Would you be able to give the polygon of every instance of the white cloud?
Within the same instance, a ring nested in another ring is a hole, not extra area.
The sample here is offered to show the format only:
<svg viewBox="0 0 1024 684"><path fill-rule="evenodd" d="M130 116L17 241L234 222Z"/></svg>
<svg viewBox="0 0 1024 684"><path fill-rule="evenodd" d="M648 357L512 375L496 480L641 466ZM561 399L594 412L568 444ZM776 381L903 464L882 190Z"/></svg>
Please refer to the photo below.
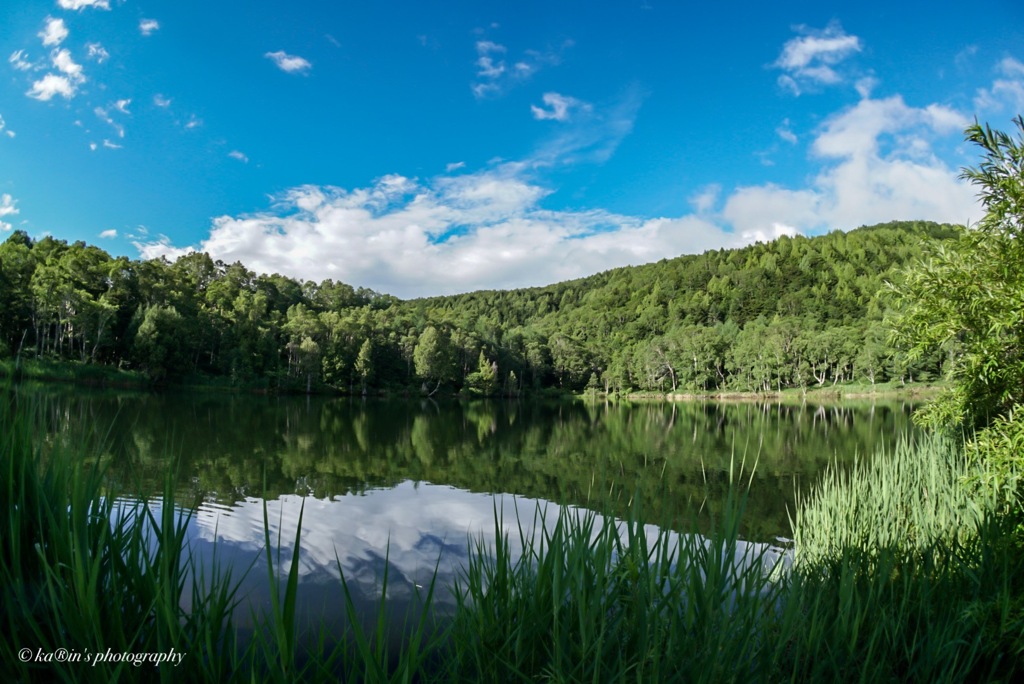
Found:
<svg viewBox="0 0 1024 684"><path fill-rule="evenodd" d="M78 10L90 7L100 9L109 10L109 0L58 0L58 3L61 8L71 10Z"/></svg>
<svg viewBox="0 0 1024 684"><path fill-rule="evenodd" d="M797 29L804 34L787 41L773 66L784 71L778 80L780 86L796 95L800 95L804 88L836 84L844 79L834 67L855 53L862 50L861 40L857 36L847 35L838 23L833 23L821 31L801 27Z"/></svg>
<svg viewBox="0 0 1024 684"><path fill-rule="evenodd" d="M868 98L877 86L878 84L878 79L872 76L866 76L857 80L855 84L855 89L862 98Z"/></svg>
<svg viewBox="0 0 1024 684"><path fill-rule="evenodd" d="M776 128L776 134L784 141L791 144L795 144L799 141L797 135L791 130L792 126L788 118L786 118L779 127Z"/></svg>
<svg viewBox="0 0 1024 684"><path fill-rule="evenodd" d="M460 162L448 163L446 166L446 172L451 173L455 171L463 168L466 166L465 162L461 161Z"/></svg>
<svg viewBox="0 0 1024 684"><path fill-rule="evenodd" d="M102 63L109 58L109 52L99 43L86 43L87 54L87 58L96 60L98 63Z"/></svg>
<svg viewBox="0 0 1024 684"><path fill-rule="evenodd" d="M857 156L878 155L881 143L885 142L883 136L926 129L941 133L961 132L969 123L969 119L955 110L934 104L924 108L914 108L907 106L899 95L879 100L866 99L837 116L830 117L824 124L821 133L814 141L813 150L819 156L836 158Z"/></svg>
<svg viewBox="0 0 1024 684"><path fill-rule="evenodd" d="M89 147L91 151L95 151L98 149L98 145L94 142L89 142Z"/></svg>
<svg viewBox="0 0 1024 684"><path fill-rule="evenodd" d="M0 115L0 132L4 133L7 137L12 138L16 137L15 132L11 130L6 128L6 123L2 115Z"/></svg>
<svg viewBox="0 0 1024 684"><path fill-rule="evenodd" d="M16 215L20 212L16 206L16 202L11 195L7 193L0 195L0 231L6 232L12 229L11 224L2 220L6 217Z"/></svg>
<svg viewBox="0 0 1024 684"><path fill-rule="evenodd" d="M554 190L536 179L544 169L580 160L602 161L630 128L638 103L634 100L583 125L573 123L528 158L469 173L447 173L425 181L392 174L362 188L299 186L279 195L265 212L215 218L207 237L194 247L228 263L240 260L253 270L315 280L330 278L405 297L541 285L578 277L620 266L776 238L899 219L959 222L976 219L980 212L973 190L931 152L934 142L958 135L965 116L943 105L910 107L899 96L880 100L864 100L827 118L814 134L809 146L818 170L803 187L788 188L773 184L740 187L724 193L717 185L706 186L689 198L695 212L679 216L639 217L599 210L551 210L543 205ZM154 241L143 237L135 243L143 258L180 256L194 248L177 246L164 236Z"/></svg>
<svg viewBox="0 0 1024 684"><path fill-rule="evenodd" d="M546 141L524 164L535 167L569 165L582 162L593 163L602 163L610 159L623 139L631 133L645 94L637 87L628 90L620 101L595 112L589 105L586 109L587 116L576 117L564 127L560 127L553 137Z"/></svg>
<svg viewBox="0 0 1024 684"><path fill-rule="evenodd" d="M166 108L170 106L172 100L158 93L153 96L153 103L158 107L162 108Z"/></svg>
<svg viewBox="0 0 1024 684"><path fill-rule="evenodd" d="M553 120L563 122L569 120L571 109L580 109L584 111L591 111L591 105L572 97L549 91L542 96L543 103L552 109L547 110L531 104L531 112L536 120Z"/></svg>
<svg viewBox="0 0 1024 684"><path fill-rule="evenodd" d="M505 46L489 41L477 41L476 46L478 57L476 64L478 76L485 79L496 79L506 72L505 61L492 55L502 54L507 51Z"/></svg>
<svg viewBox="0 0 1024 684"><path fill-rule="evenodd" d="M62 74L49 73L33 83L31 88L26 92L27 96L43 101L48 101L57 95L71 100L77 93L78 86L85 82L82 66L74 61L68 49L54 49L51 53L51 64Z"/></svg>
<svg viewBox="0 0 1024 684"><path fill-rule="evenodd" d="M482 173L423 184L398 176L385 177L370 187L350 191L308 186L295 188L278 200L275 211L237 217L223 216L215 219L209 237L198 247L219 259L240 260L259 272L280 272L311 279L335 278L403 296L486 288L537 285L582 276L616 265L645 263L672 254L700 250L730 242L732 237L707 221L694 217L644 220L602 212L558 212L541 209L537 204L549 191L518 178ZM165 240L136 245L144 258L184 253Z"/></svg>
<svg viewBox="0 0 1024 684"><path fill-rule="evenodd" d="M504 46L491 41L484 40L476 42L476 49L478 54L501 53L507 52L507 48Z"/></svg>
<svg viewBox="0 0 1024 684"><path fill-rule="evenodd" d="M721 186L717 184L710 184L702 189L697 193L689 198L689 203L698 214L704 215L710 213L717 204L722 190Z"/></svg>
<svg viewBox="0 0 1024 684"><path fill-rule="evenodd" d="M45 27L38 35L42 40L43 46L58 46L68 35L68 31L62 18L57 18L47 17Z"/></svg>
<svg viewBox="0 0 1024 684"><path fill-rule="evenodd" d="M79 81L84 80L82 73L82 66L74 62L70 54L70 51L66 49L55 50L52 56L53 66L66 75L73 81Z"/></svg>
<svg viewBox="0 0 1024 684"><path fill-rule="evenodd" d="M102 231L98 236L103 239L113 239L118 236L118 232L115 228Z"/></svg>
<svg viewBox="0 0 1024 684"><path fill-rule="evenodd" d="M113 105L114 108L123 114L130 115L130 113L127 108L131 103L131 99L122 99L116 101Z"/></svg>
<svg viewBox="0 0 1024 684"><path fill-rule="evenodd" d="M108 110L102 107L96 107L93 112L100 120L109 125L117 132L119 138L123 138L125 134L124 127L119 123L113 119Z"/></svg>
<svg viewBox="0 0 1024 684"><path fill-rule="evenodd" d="M194 115L191 115L188 121L184 125L185 129L190 130L201 127L203 124L202 120L198 118Z"/></svg>
<svg viewBox="0 0 1024 684"><path fill-rule="evenodd" d="M141 19L139 25L139 31L144 36L149 36L154 32L160 28L159 21L152 19Z"/></svg>
<svg viewBox="0 0 1024 684"><path fill-rule="evenodd" d="M526 81L544 66L560 63L560 51L573 46L572 41L565 41L559 50L540 51L536 50L526 50L521 59L515 61L510 69L504 57L508 51L506 46L487 40L479 40L475 45L477 56L475 63L477 80L471 84L471 89L477 100L499 95L514 84Z"/></svg>
<svg viewBox="0 0 1024 684"><path fill-rule="evenodd" d="M103 143L103 147L109 149L121 149L122 145L114 143L104 138Z"/></svg>
<svg viewBox="0 0 1024 684"><path fill-rule="evenodd" d="M143 228L142 234L139 239L133 240L132 244L139 250L141 258L146 260L164 257L172 261L180 257L192 253L196 250L192 247L180 248L174 247L167 236L161 235L156 241L143 242L142 240L146 237L146 232Z"/></svg>
<svg viewBox="0 0 1024 684"><path fill-rule="evenodd" d="M899 96L881 100L864 100L826 120L812 144L812 153L825 164L806 188L789 189L770 184L739 188L727 200L721 216L741 235L772 234L777 224L806 233L829 228L847 228L893 220L927 220L962 222L978 218L979 210L973 191L957 179L957 172L938 160L931 151L931 139L957 134L968 121L962 114L940 105L917 108L907 106Z"/></svg>
<svg viewBox="0 0 1024 684"><path fill-rule="evenodd" d="M230 157L237 160L247 164L249 162L249 158L243 153L237 150L233 150L227 155Z"/></svg>
<svg viewBox="0 0 1024 684"><path fill-rule="evenodd" d="M302 57L290 55L281 50L273 52L267 52L264 56L272 60L278 68L287 73L304 73L311 69L312 64Z"/></svg>
<svg viewBox="0 0 1024 684"><path fill-rule="evenodd" d="M71 99L77 93L77 85L73 83L68 77L54 74L46 74L43 78L34 82L32 86L26 93L29 97L43 101L48 101L58 94L66 99Z"/></svg>
<svg viewBox="0 0 1024 684"><path fill-rule="evenodd" d="M25 59L25 54L24 50L17 50L12 53L8 61L16 70L25 71L31 70L34 65Z"/></svg>
<svg viewBox="0 0 1024 684"><path fill-rule="evenodd" d="M1012 57L1006 57L996 66L996 71L999 76L988 89L979 89L974 100L975 107L979 110L986 111L1001 111L1009 109L1016 113L1024 112L1024 63Z"/></svg>

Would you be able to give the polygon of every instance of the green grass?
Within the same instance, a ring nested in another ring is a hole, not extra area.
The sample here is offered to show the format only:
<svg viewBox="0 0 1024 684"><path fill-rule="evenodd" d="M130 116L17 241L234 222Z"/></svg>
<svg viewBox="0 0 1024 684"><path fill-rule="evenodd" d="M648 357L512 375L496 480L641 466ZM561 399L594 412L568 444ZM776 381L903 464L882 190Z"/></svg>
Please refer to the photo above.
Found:
<svg viewBox="0 0 1024 684"><path fill-rule="evenodd" d="M122 370L108 366L65 360L57 360L24 358L18 359L0 359L0 378L9 378L19 380L31 380L72 383L86 385L127 388L149 388L152 382L142 372Z"/></svg>
<svg viewBox="0 0 1024 684"><path fill-rule="evenodd" d="M101 444L85 445L75 452L43 452L32 438L33 412L7 392L0 401L0 496L7 515L0 538L0 673L6 681L494 681L689 682L864 681L1010 681L1024 671L1024 569L1014 516L997 513L970 465L952 445L936 440L902 444L890 458L875 458L846 475L833 474L805 496L794 515L797 546L793 565L778 564L776 553L737 540L745 494L737 485L706 538L644 525L642 508L633 506L624 520L573 509L516 520L516 540L503 533L505 523L495 514L496 546L470 539L470 560L453 590L458 602L454 615L443 618L430 613L435 584L428 585L394 641L387 611L388 575L384 574L378 613L365 628L338 562L338 597L349 613L350 631L341 638L296 621L301 515L288 561L265 518L264 568L247 569L266 576L272 604L265 613L250 613L255 625L251 639L237 636L232 620L239 611L238 580L227 568L198 562L186 539L192 509L175 507L170 475L160 504L117 498L95 465ZM88 654L103 652L175 652L188 654L178 667L105 663L21 663L21 648Z"/></svg>

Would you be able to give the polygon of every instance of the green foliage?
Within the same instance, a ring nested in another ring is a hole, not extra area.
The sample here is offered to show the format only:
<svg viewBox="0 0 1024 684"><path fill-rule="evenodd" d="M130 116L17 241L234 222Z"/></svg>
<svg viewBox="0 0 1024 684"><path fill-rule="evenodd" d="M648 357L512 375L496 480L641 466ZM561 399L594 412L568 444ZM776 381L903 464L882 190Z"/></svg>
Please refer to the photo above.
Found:
<svg viewBox="0 0 1024 684"><path fill-rule="evenodd" d="M948 355L947 373L952 381L950 389L922 413L921 420L931 425L971 430L988 424L1024 400L1024 244L1021 238L1024 206L1024 118L1016 118L1018 139L975 123L966 130L967 139L979 147L984 156L978 167L966 169L961 176L979 187L979 196L986 211L984 218L969 230L961 231L957 240L932 247L925 261L913 265L891 289L899 314L895 321L894 340L908 349L910 359L918 359L937 349Z"/></svg>
<svg viewBox="0 0 1024 684"><path fill-rule="evenodd" d="M454 350L450 339L446 332L433 326L427 326L419 337L414 353L415 372L425 380L438 382L435 391L443 382L454 379L455 365Z"/></svg>
<svg viewBox="0 0 1024 684"><path fill-rule="evenodd" d="M797 562L817 564L853 548L864 549L868 555L885 548L906 555L933 549L940 544L947 549L976 538L988 517L997 511L999 498L990 479L991 470L965 455L955 442L936 435L930 435L917 441L902 439L891 454L879 453L852 468L832 467L812 490L798 499L793 523L795 552ZM972 488L963 486L966 479L976 480L980 486Z"/></svg>
<svg viewBox="0 0 1024 684"><path fill-rule="evenodd" d="M942 355L926 354L910 364L889 357L876 347L860 355L868 341L881 338L883 307L875 295L887 273L920 254L923 245L957 237L956 228L928 223L894 223L809 238L799 237L614 270L567 283L503 292L486 291L406 302L334 281L304 282L279 275L257 275L239 263L227 265L198 252L170 262L114 259L96 247L46 238L36 242L16 231L0 248L0 354L111 365L142 371L165 384L203 376L238 385L297 391L331 388L357 394L370 380L376 388L407 392L427 382L429 391L514 394L526 390L583 391L594 376L601 390L659 392L775 391L856 381L916 380L939 373ZM481 353L502 372L492 383L478 359ZM361 346L370 339L373 353L360 359Z"/></svg>

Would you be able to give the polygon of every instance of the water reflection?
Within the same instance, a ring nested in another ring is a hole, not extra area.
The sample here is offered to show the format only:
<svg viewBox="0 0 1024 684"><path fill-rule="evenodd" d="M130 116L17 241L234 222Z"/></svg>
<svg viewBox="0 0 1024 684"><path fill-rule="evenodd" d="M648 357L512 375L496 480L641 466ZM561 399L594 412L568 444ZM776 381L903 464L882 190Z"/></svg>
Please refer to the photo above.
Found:
<svg viewBox="0 0 1024 684"><path fill-rule="evenodd" d="M182 503L205 502L241 509L255 497L275 501L288 494L328 499L366 494L410 481L452 486L469 492L502 493L622 513L630 500L639 502L650 521L683 528L700 508L702 525L719 509L730 479L745 458L748 472L756 459L742 533L746 539L766 541L789 534L787 509L792 510L796 488L810 486L830 462L851 463L889 445L911 428L907 404L786 405L777 403L592 405L582 403L389 401L196 394L156 395L71 391L46 387L29 391L44 407L48 441L78 449L91 431L100 443L111 475L122 491L161 492L168 472L176 465L178 498ZM356 505L369 505L370 497L355 496Z"/></svg>
<svg viewBox="0 0 1024 684"><path fill-rule="evenodd" d="M287 495L266 503L266 521L271 540L274 572L283 583L295 552L294 538L302 515L298 572L300 581L297 608L298 624L313 626L313 637L322 625L334 634L342 634L346 623L344 597L339 577L344 574L357 614L363 616L363 628L369 630L382 596L385 565L388 569L387 610L394 616L393 625L402 625L433 580L436 585L430 609L437 618L453 613L457 601L452 591L457 577L468 566L469 550L476 541L488 549L495 548L498 533L506 539L513 559L522 556L524 539L536 538L544 527L550 534L562 507L549 501L468 492L447 486L406 482L391 488L331 500ZM188 542L197 559L208 564L215 550L223 563L254 569L241 580L239 596L251 610L236 611L237 625L244 631L252 628L251 619L271 607L266 573L264 501L252 497L228 508L204 503L188 526ZM739 542L732 562L739 567L766 553L770 562L785 560L782 550L759 543ZM655 525L644 525L643 530L652 549L660 531ZM598 515L593 528L595 539L604 519ZM669 549L679 543L680 535L672 535ZM618 524L622 540L627 539L622 523ZM568 506L570 516L582 511ZM398 629L390 638L401 637Z"/></svg>

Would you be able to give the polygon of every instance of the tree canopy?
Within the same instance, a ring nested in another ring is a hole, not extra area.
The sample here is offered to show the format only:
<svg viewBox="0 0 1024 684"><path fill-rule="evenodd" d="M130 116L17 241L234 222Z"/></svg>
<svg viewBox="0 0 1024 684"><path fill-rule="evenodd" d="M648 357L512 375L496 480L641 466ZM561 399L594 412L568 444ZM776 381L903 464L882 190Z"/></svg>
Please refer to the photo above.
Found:
<svg viewBox="0 0 1024 684"><path fill-rule="evenodd" d="M736 390L761 391L829 385L846 381L906 381L935 378L948 358L948 349L922 350L909 361L892 355L884 343L888 302L876 296L885 280L897 281L900 267L923 254L924 246L968 239L960 227L921 222L897 222L814 237L788 237L739 249L709 251L537 288L479 292L406 301L334 281L304 282L277 274L256 274L240 263L226 264L199 252L174 261L113 258L98 247L46 237L36 241L16 230L0 247L0 354L74 360L141 370L156 380L171 382L188 377L221 377L234 384L296 391L324 387L352 393L380 389L416 391L426 383L428 391L510 394L540 389L667 392Z"/></svg>
<svg viewBox="0 0 1024 684"><path fill-rule="evenodd" d="M1024 217L1024 117L1016 117L1017 138L976 123L966 130L966 139L981 148L983 158L979 166L965 169L960 176L979 188L979 197L986 213L977 224L960 233L957 239L931 245L924 259L913 263L905 272L901 282L891 287L898 312L893 339L906 347L912 360L940 350L948 357L947 371L952 383L949 389L923 412L922 419L932 425L966 429L980 428L1007 414L1024 399L1024 245L1021 241Z"/></svg>

